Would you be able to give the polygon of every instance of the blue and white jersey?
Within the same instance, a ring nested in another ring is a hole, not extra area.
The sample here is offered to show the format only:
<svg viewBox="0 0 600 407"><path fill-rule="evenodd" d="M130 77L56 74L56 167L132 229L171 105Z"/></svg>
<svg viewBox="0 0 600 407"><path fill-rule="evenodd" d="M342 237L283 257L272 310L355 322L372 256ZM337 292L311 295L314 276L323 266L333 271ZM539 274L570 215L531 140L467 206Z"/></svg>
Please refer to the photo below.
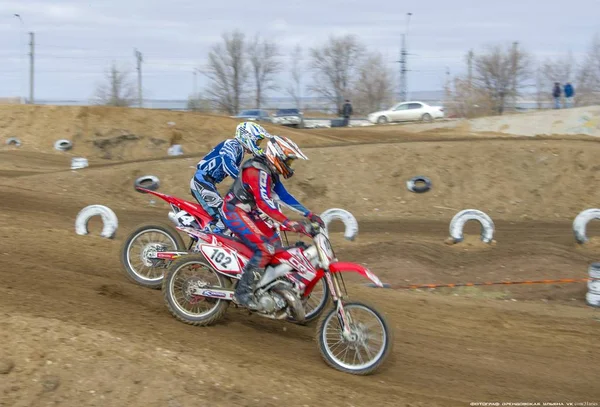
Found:
<svg viewBox="0 0 600 407"><path fill-rule="evenodd" d="M242 160L244 156L244 150L241 144L236 139L227 139L215 146L197 165L197 170L213 178L216 183L220 183L228 175L235 179L238 177Z"/></svg>

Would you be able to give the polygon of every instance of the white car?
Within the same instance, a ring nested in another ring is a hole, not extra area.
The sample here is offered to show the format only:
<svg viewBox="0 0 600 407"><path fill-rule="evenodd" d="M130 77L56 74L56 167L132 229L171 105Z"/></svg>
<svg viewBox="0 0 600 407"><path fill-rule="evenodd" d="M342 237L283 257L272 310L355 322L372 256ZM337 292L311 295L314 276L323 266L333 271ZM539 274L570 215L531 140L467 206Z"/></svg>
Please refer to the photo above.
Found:
<svg viewBox="0 0 600 407"><path fill-rule="evenodd" d="M368 115L368 120L373 123L377 124L381 124L404 121L422 121L429 122L444 117L444 111L442 106L431 106L423 102L414 101L398 103L397 105L388 110L372 113Z"/></svg>

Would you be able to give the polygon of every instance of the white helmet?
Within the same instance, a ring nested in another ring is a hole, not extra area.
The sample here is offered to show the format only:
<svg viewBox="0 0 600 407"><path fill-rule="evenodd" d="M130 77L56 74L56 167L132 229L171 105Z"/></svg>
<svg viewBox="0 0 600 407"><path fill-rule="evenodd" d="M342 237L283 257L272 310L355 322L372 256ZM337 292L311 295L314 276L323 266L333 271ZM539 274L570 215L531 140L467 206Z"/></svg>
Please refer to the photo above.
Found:
<svg viewBox="0 0 600 407"><path fill-rule="evenodd" d="M292 140L286 137L277 136L273 136L268 140L265 157L271 166L286 179L290 178L293 175L294 171L291 167L294 159L301 159L308 160L308 158Z"/></svg>
<svg viewBox="0 0 600 407"><path fill-rule="evenodd" d="M263 139L273 137L261 126L252 122L243 122L238 125L236 129L235 138L238 142L244 146L246 150L256 156L264 156L264 150L260 146Z"/></svg>

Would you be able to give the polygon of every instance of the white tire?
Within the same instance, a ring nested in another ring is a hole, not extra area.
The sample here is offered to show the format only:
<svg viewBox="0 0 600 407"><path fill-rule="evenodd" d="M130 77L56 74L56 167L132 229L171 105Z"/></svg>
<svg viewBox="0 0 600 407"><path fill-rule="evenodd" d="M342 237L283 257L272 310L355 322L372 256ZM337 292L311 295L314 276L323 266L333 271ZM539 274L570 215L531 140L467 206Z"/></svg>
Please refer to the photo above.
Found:
<svg viewBox="0 0 600 407"><path fill-rule="evenodd" d="M332 208L323 212L320 216L325 224L325 228L324 232L327 237L328 235L328 231L327 227L331 221L338 219L344 223L345 227L344 237L348 240L354 240L358 233L358 223L355 217L349 212L343 209L336 208Z"/></svg>
<svg viewBox="0 0 600 407"><path fill-rule="evenodd" d="M466 209L456 214L451 220L449 228L450 235L456 244L464 240L463 233L464 226L468 220L477 220L481 225L481 240L485 243L490 243L492 242L495 229L494 223L490 217L482 211L474 209Z"/></svg>
<svg viewBox="0 0 600 407"><path fill-rule="evenodd" d="M79 235L87 235L88 231L87 226L90 218L94 216L101 216L103 223L103 229L100 236L111 239L115 236L118 225L118 220L116 214L108 207L101 205L90 205L81 210L78 214L75 223L76 233Z"/></svg>

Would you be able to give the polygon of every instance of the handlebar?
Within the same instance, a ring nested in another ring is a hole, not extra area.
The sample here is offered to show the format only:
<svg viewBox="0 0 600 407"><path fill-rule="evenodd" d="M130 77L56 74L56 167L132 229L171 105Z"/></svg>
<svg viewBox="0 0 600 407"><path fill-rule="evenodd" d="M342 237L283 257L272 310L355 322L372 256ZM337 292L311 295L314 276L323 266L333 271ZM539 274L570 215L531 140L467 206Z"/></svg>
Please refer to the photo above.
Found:
<svg viewBox="0 0 600 407"><path fill-rule="evenodd" d="M304 226L306 233L302 233L312 238L321 232L321 228L318 223L312 222L307 219L304 219L299 222ZM281 230L284 231L293 231L282 224L279 224Z"/></svg>

